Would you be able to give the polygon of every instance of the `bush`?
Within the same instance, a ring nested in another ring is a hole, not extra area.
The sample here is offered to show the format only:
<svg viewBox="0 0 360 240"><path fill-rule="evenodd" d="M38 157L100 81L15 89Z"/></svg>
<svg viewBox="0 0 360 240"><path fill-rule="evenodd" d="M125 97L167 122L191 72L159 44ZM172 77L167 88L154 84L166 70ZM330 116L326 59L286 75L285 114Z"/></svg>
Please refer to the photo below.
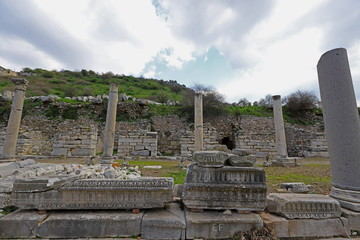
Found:
<svg viewBox="0 0 360 240"><path fill-rule="evenodd" d="M286 108L290 110L291 111L297 111L315 109L318 99L314 93L315 92L297 90L296 92L292 93L288 96L286 98Z"/></svg>
<svg viewBox="0 0 360 240"><path fill-rule="evenodd" d="M67 106L64 110L61 115L63 119L69 119L76 120L78 119L78 115L77 108L72 106Z"/></svg>
<svg viewBox="0 0 360 240"><path fill-rule="evenodd" d="M42 73L42 76L45 78L53 78L55 75L55 73L50 71L45 71L47 72Z"/></svg>

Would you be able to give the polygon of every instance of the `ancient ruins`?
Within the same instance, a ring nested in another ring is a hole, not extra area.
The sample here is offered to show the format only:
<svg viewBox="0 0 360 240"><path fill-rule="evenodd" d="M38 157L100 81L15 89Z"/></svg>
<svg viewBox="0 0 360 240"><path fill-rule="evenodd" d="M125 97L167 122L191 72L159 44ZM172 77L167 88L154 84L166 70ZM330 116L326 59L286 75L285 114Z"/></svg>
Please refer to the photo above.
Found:
<svg viewBox="0 0 360 240"><path fill-rule="evenodd" d="M51 136L39 128L26 136L35 136L32 141L40 144L33 154L26 154L17 146L22 109L27 82L23 79L13 79L16 86L11 113L2 150L0 166L0 208L15 206L19 209L5 216L0 216L0 238L36 238L139 237L143 239L231 239L236 233L266 228L270 229L275 239L305 239L343 237L349 240L351 231L360 231L360 123L346 50L334 49L322 55L317 66L325 122L326 136L318 132L311 134L303 129L301 137L308 134L310 148L302 150L302 156L319 153L319 156L326 156L328 145L332 174L332 189L330 195L308 194L311 187L301 183L285 183L280 186L291 191L267 194L266 174L263 168L255 166L257 159L272 156L271 165L294 168L295 164L289 156L289 143L298 137L285 133L300 130L287 128L283 120L280 95L273 96L274 119L269 119L272 125L271 130L260 134L254 129L267 129L256 121L257 126L252 129L245 119L242 126L231 125L234 135L220 143L218 135L220 130L203 121L202 94L196 94L194 101L195 120L192 130L175 118L177 132L168 125L168 119L154 118L152 128L145 122L131 123L122 128L116 121L118 102L118 86L115 82L110 85L105 129L89 122L80 126L68 121L69 127ZM160 149L177 152L177 160L190 159L183 185L174 185L174 179L169 177L142 177L137 167L128 167L112 161L117 158L128 159L141 156L155 159ZM88 157L88 165L37 163L34 159L43 156ZM96 153L103 151L98 163L93 162ZM159 124L167 131L154 131Z"/></svg>

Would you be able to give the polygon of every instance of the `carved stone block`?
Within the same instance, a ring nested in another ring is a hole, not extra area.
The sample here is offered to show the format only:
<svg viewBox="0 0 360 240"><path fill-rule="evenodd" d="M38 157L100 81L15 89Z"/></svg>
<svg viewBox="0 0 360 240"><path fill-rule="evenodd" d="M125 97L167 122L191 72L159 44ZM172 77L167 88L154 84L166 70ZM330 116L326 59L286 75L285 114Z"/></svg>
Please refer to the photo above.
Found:
<svg viewBox="0 0 360 240"><path fill-rule="evenodd" d="M233 154L229 154L229 161L231 166L246 167L250 167L254 165L256 161L256 160L255 156L248 155L246 156L241 156Z"/></svg>
<svg viewBox="0 0 360 240"><path fill-rule="evenodd" d="M41 192L13 192L12 199L14 205L23 209L55 210L60 209L139 209L164 207L164 203L173 201L173 178L138 178L125 180L113 179L84 179L65 184L57 190L53 190Z"/></svg>
<svg viewBox="0 0 360 240"><path fill-rule="evenodd" d="M341 208L339 202L334 199L324 195L319 195L313 194L309 195L299 194L276 193L272 193L267 196L267 210L272 213L285 217L289 219L296 219L294 218L302 219L315 218L313 219L336 218L341 216Z"/></svg>
<svg viewBox="0 0 360 240"><path fill-rule="evenodd" d="M198 166L207 167L220 167L224 166L225 161L228 159L228 154L224 152L216 151L198 151L200 152L195 152L193 156L194 162L196 162L200 165Z"/></svg>
<svg viewBox="0 0 360 240"><path fill-rule="evenodd" d="M251 211L261 211L265 209L265 203L267 186L266 185L265 172L263 169L255 167L237 167L225 166L221 168L204 168L199 166L195 163L188 165L186 178L184 183L182 199L184 204L189 208L208 209L233 209Z"/></svg>
<svg viewBox="0 0 360 240"><path fill-rule="evenodd" d="M225 215L221 212L215 211L207 211L200 213L194 213L187 210L185 211L186 219L186 238L189 239L199 238L210 239L230 239L237 233L241 231L247 231L253 228L263 228L263 222L259 215L251 213L249 214L239 214L234 212L230 215Z"/></svg>

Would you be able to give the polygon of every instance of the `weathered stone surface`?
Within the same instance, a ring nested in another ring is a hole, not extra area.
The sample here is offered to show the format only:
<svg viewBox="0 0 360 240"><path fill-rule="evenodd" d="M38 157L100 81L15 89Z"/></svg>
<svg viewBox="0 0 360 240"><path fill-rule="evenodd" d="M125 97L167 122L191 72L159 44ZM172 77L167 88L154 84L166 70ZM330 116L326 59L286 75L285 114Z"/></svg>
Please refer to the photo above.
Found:
<svg viewBox="0 0 360 240"><path fill-rule="evenodd" d="M200 165L198 166L207 167L220 167L224 166L225 161L228 159L228 154L224 152L216 151L198 151L200 152L195 152L193 156L194 162L196 162Z"/></svg>
<svg viewBox="0 0 360 240"><path fill-rule="evenodd" d="M304 183L300 182L293 182L291 183L282 183L278 186L280 186L280 188L285 189L288 191L295 193L308 193L312 191L313 189L311 185L305 185Z"/></svg>
<svg viewBox="0 0 360 240"><path fill-rule="evenodd" d="M241 156L233 154L229 154L229 161L231 166L246 167L250 167L254 165L256 161L256 160L255 156Z"/></svg>
<svg viewBox="0 0 360 240"><path fill-rule="evenodd" d="M342 211L342 216L348 219L349 225L349 226L351 230L360 231L360 213L358 212L353 211L343 208Z"/></svg>
<svg viewBox="0 0 360 240"><path fill-rule="evenodd" d="M342 48L337 48L324 53L319 60L317 66L318 75L325 127L331 166L332 185L337 188L347 190L360 191L360 121L351 73L346 49Z"/></svg>
<svg viewBox="0 0 360 240"><path fill-rule="evenodd" d="M60 209L130 209L159 208L163 207L164 203L173 201L173 178L137 178L124 180L116 179L84 179L65 184L58 190L52 190L44 192L35 192L31 193L21 192L14 192L12 195L12 200L15 206L25 209L53 210Z"/></svg>
<svg viewBox="0 0 360 240"><path fill-rule="evenodd" d="M10 199L11 195L12 194L7 193L0 193L0 209L5 207L13 205L12 204Z"/></svg>
<svg viewBox="0 0 360 240"><path fill-rule="evenodd" d="M78 211L74 212L64 211L60 211L48 212L43 215L39 215L37 211L31 210L19 210L0 219L0 237L5 238L35 238L36 236L44 238L63 238L67 239L85 237L126 237L138 235L140 234L141 226L141 220L143 216L143 211L138 214L133 214L129 212L121 210L95 211Z"/></svg>
<svg viewBox="0 0 360 240"><path fill-rule="evenodd" d="M265 172L263 169L255 167L237 167L225 166L221 168L204 168L199 166L195 163L188 165L187 174L184 183L182 199L185 205L189 208L212 209L233 209L253 211L261 211L265 209L266 188L267 190Z"/></svg>
<svg viewBox="0 0 360 240"><path fill-rule="evenodd" d="M138 214L133 214L127 211L115 210L110 210L106 211L99 211L93 212L87 211L65 212L62 211L50 212L49 216L43 224L38 228L37 235L44 238L68 238L91 237L126 237L139 235L141 231L141 220L143 216L143 210Z"/></svg>
<svg viewBox="0 0 360 240"><path fill-rule="evenodd" d="M247 156L251 154L251 151L250 151L246 149L241 149L238 148L234 149L231 151L233 155L234 154L240 156Z"/></svg>
<svg viewBox="0 0 360 240"><path fill-rule="evenodd" d="M314 194L308 195L300 194L276 193L272 193L267 196L267 209L270 213L274 213L285 217L289 219L293 219L297 218L302 219L313 218L317 219L328 218L335 218L341 216L341 208L339 203L334 199L324 195L318 195Z"/></svg>
<svg viewBox="0 0 360 240"><path fill-rule="evenodd" d="M27 159L23 161L16 162L20 168L24 168L23 167L31 165L36 164L36 161L32 159Z"/></svg>
<svg viewBox="0 0 360 240"><path fill-rule="evenodd" d="M334 198L339 201L340 205L344 208L345 208L358 212L360 212L360 191L355 191L342 189L334 187L332 187L330 194L331 197Z"/></svg>
<svg viewBox="0 0 360 240"><path fill-rule="evenodd" d="M302 239L332 237L342 236L346 237L349 230L349 226L348 222L346 218L317 219L295 219L289 220L272 214L266 213L260 213L266 227L273 230L277 238L300 238Z"/></svg>
<svg viewBox="0 0 360 240"><path fill-rule="evenodd" d="M287 149L285 131L283 118L282 107L281 97L280 95L276 95L272 97L273 99L273 104L274 120L275 130L276 140L276 144L277 156L282 158L286 158L288 156Z"/></svg>
<svg viewBox="0 0 360 240"><path fill-rule="evenodd" d="M194 151L200 151L204 150L204 144L203 133L204 129L203 116L203 97L201 93L196 93L194 97Z"/></svg>
<svg viewBox="0 0 360 240"><path fill-rule="evenodd" d="M185 230L186 226L184 212L180 208L179 204L172 203L166 205L166 209L156 209L146 210L143 219L142 217L141 233L141 237L144 239L185 239Z"/></svg>
<svg viewBox="0 0 360 240"><path fill-rule="evenodd" d="M253 228L263 228L263 222L259 215L251 213L249 214L243 214L233 213L230 215L224 215L223 213L216 211L207 211L200 213L194 213L187 210L185 211L186 219L186 238L189 239L199 238L212 239L231 239L237 232L242 231L247 231Z"/></svg>
<svg viewBox="0 0 360 240"><path fill-rule="evenodd" d="M39 227L38 224L46 219L47 215L38 215L37 211L29 210L19 210L15 212L0 218L0 238L33 238L35 237Z"/></svg>
<svg viewBox="0 0 360 240"><path fill-rule="evenodd" d="M80 175L70 175L66 176L50 177L43 178L45 177L39 178L31 178L19 179L15 180L14 184L13 185L13 192L41 192L53 189L57 189L61 187L62 185L75 181L75 180L80 178Z"/></svg>

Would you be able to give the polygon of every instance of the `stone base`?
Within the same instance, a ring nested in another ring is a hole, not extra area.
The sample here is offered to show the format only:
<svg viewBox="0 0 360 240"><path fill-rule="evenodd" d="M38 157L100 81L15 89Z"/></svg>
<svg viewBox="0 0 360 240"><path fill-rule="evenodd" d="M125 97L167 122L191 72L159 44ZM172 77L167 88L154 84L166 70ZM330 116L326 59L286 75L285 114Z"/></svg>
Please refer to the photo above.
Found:
<svg viewBox="0 0 360 240"><path fill-rule="evenodd" d="M0 219L0 237L7 238L33 238L37 237L48 238L65 238L96 237L126 237L138 235L140 234L141 222L144 212L137 214L133 214L129 212L120 210L104 211L56 211L52 212L50 211L43 215L39 215L37 211L31 210L19 210Z"/></svg>
<svg viewBox="0 0 360 240"><path fill-rule="evenodd" d="M253 228L263 228L263 222L259 215L251 213L249 214L239 214L233 211L231 215L224 215L222 211L205 211L201 213L193 213L187 209L185 210L186 218L186 239L202 238L209 239L230 239L237 233L241 231L247 231Z"/></svg>
<svg viewBox="0 0 360 240"><path fill-rule="evenodd" d="M320 219L295 219L289 220L285 218L275 215L267 213L261 213L260 215L264 222L265 226L274 231L277 238L299 238L303 239L314 238L325 238L336 237L340 236L343 237L347 237L350 232L348 221L346 218L340 217L342 218Z"/></svg>
<svg viewBox="0 0 360 240"><path fill-rule="evenodd" d="M266 191L267 189L264 169L256 167L241 167L225 166L221 168L200 167L195 164L190 164L187 169L187 174L184 183L182 198L184 204L187 208L220 210L233 209L247 211L263 211L265 207Z"/></svg>
<svg viewBox="0 0 360 240"><path fill-rule="evenodd" d="M349 225L349 226L351 230L360 231L360 212L356 212L346 209L343 208L342 211L342 216L348 219Z"/></svg>
<svg viewBox="0 0 360 240"><path fill-rule="evenodd" d="M179 205L174 203L166 205L166 209L156 209L146 210L143 219L142 217L141 232L141 239L185 239L185 232L186 226L184 212L181 210Z"/></svg>
<svg viewBox="0 0 360 240"><path fill-rule="evenodd" d="M276 158L278 159L274 160L271 161L272 165L273 166L288 167L294 167L295 165L295 163L288 158Z"/></svg>
<svg viewBox="0 0 360 240"><path fill-rule="evenodd" d="M112 164L114 160L114 157L112 156L103 156L100 161L100 164Z"/></svg>
<svg viewBox="0 0 360 240"><path fill-rule="evenodd" d="M353 211L360 212L360 191L356 191L343 189L334 187L332 187L331 191L329 196L339 201L340 205L344 208L349 209Z"/></svg>

